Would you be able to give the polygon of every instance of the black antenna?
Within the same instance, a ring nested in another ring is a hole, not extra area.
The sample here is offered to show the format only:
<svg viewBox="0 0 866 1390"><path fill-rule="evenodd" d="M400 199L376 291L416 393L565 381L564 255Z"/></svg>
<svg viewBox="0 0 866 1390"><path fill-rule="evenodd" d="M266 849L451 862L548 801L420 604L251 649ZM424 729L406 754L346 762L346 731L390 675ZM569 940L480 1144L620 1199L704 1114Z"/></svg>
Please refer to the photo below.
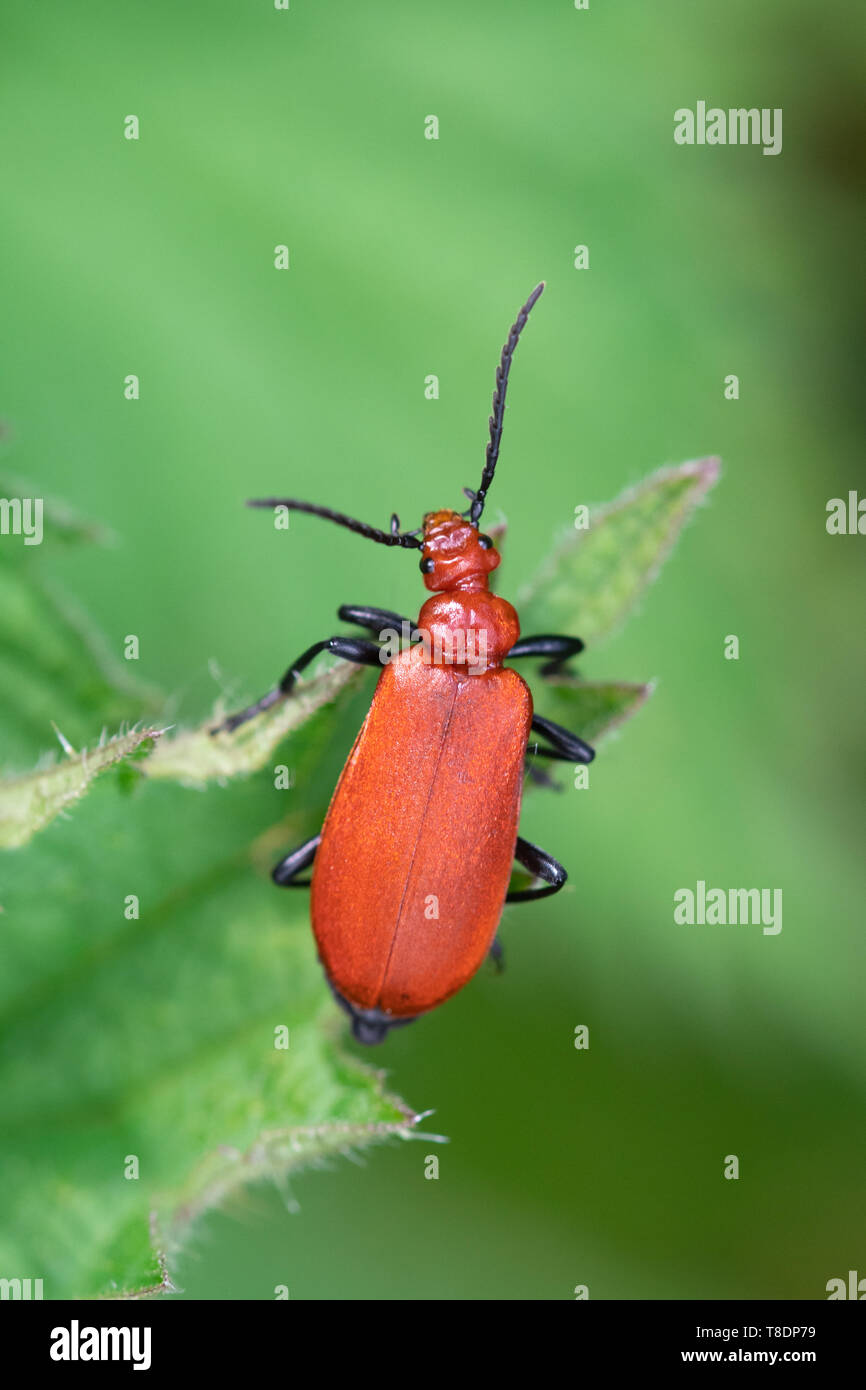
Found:
<svg viewBox="0 0 866 1390"><path fill-rule="evenodd" d="M421 542L414 533L400 533L399 528L399 521L395 515L391 519L391 530L386 532L333 510L302 501L290 499L249 499L246 505L258 508L275 508L279 506L317 516L329 520L373 541L389 546L399 546L405 548L421 548Z"/></svg>
<svg viewBox="0 0 866 1390"><path fill-rule="evenodd" d="M469 520L476 525L482 513L487 493L493 478L498 458L503 424L506 391L513 353L530 312L545 288L542 281L533 291L520 311L503 347L500 362L497 368L492 403L492 414L489 420L490 438L486 451L485 464L479 488L475 493L465 490L471 498L471 506L468 513Z"/></svg>

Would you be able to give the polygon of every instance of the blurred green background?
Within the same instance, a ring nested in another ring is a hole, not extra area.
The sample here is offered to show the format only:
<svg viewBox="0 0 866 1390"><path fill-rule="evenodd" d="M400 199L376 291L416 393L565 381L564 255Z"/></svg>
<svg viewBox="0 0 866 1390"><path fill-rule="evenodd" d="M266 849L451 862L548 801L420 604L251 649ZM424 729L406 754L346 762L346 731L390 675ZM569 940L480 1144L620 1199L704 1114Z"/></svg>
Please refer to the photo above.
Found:
<svg viewBox="0 0 866 1390"><path fill-rule="evenodd" d="M390 1081L450 1144L401 1143L293 1180L292 1198L261 1187L203 1223L178 1272L187 1296L258 1298L287 1283L293 1298L569 1298L580 1283L596 1298L823 1298L827 1279L866 1266L863 1217L863 538L826 535L825 502L864 485L862 447L863 8L801 0L676 4L406 4L169 4L7 5L0 118L5 134L2 229L4 462L117 532L115 549L69 552L54 571L86 604L119 654L125 633L141 635L140 674L178 695L178 718L201 719L218 691L209 661L244 694L259 695L305 645L333 631L336 606L354 600L415 612L423 593L414 561L299 518L287 537L241 505L247 495L301 494L383 525L393 509L411 526L431 507L454 506L480 473L494 366L512 315L540 277L548 284L518 353L492 513L511 522L499 591L513 598L580 503L606 500L662 463L720 453L724 475L633 624L580 668L588 676L659 680L651 703L595 763L589 791L529 798L522 829L568 865L571 887L556 900L505 914L506 975L484 972L453 1002L374 1053ZM672 892L702 878L714 885L782 887L784 931L673 926ZM784 108L784 149L676 147L672 112L696 103ZM40 750L21 733L0 749L17 766ZM590 246L590 270L571 268L576 243ZM722 1179L727 1153L740 1155L740 1181ZM126 374L140 375L141 400L123 399ZM740 636L740 661L723 660L725 635ZM277 243L290 246L290 271L272 268ZM726 374L740 376L740 400L723 399ZM123 139L124 116L140 118L140 141ZM590 1026L590 1051L572 1047L578 1023ZM439 1155L440 1180L424 1180L426 1153ZM440 376L441 399L424 399L427 374ZM428 114L439 116L440 140L423 139Z"/></svg>

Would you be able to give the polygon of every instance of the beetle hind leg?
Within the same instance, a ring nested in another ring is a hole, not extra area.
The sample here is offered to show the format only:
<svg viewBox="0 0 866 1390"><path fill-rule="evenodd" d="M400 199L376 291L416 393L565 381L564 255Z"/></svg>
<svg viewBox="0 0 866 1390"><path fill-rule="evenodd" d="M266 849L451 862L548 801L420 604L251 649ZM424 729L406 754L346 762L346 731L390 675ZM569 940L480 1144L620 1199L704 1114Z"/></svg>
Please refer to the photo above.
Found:
<svg viewBox="0 0 866 1390"><path fill-rule="evenodd" d="M543 736L548 742L550 747L536 745L529 750L533 756L546 757L557 760L587 764L593 761L595 754L594 749L582 739L559 725L535 713L532 719L532 729Z"/></svg>
<svg viewBox="0 0 866 1390"><path fill-rule="evenodd" d="M493 966L497 974L503 973L505 968L505 954L503 944L498 934L494 939L487 953L487 958Z"/></svg>
<svg viewBox="0 0 866 1390"><path fill-rule="evenodd" d="M563 887L567 879L567 870L545 850L518 836L514 853L515 859L536 877L543 880L544 886L534 888L515 890L507 894L506 902L528 901L554 894Z"/></svg>
<svg viewBox="0 0 866 1390"><path fill-rule="evenodd" d="M296 875L312 865L321 837L321 832L284 857L274 868L272 872L273 881L279 886L284 887L301 888L310 886L310 879L297 881Z"/></svg>

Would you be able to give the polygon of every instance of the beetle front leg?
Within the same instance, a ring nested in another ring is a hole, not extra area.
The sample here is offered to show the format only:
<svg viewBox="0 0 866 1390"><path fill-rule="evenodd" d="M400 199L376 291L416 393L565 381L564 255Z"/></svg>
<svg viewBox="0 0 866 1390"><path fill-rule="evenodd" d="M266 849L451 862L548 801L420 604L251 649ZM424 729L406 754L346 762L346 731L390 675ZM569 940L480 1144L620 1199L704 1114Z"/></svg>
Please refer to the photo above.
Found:
<svg viewBox="0 0 866 1390"><path fill-rule="evenodd" d="M365 605L342 605L338 611L338 616L342 621L355 624L372 632L378 636L386 629L394 629L402 633L404 624L411 630L414 626L409 620L392 611Z"/></svg>
<svg viewBox="0 0 866 1390"><path fill-rule="evenodd" d="M544 880L546 886L509 892L506 897L506 902L528 901L552 895L560 890L567 880L567 872L563 866L544 850L528 841L518 836L513 857L536 877Z"/></svg>
<svg viewBox="0 0 866 1390"><path fill-rule="evenodd" d="M313 644L288 669L277 687L269 692L258 701L225 720L210 731L212 736L221 732L230 732L283 699L290 694L301 671L312 662L317 655L326 650L346 660L362 665L376 666L380 664L380 649L376 644L365 639L342 636L335 636Z"/></svg>
<svg viewBox="0 0 866 1390"><path fill-rule="evenodd" d="M304 888L310 886L310 880L295 881L296 875L312 865L317 850L321 841L321 832L283 858L274 868L272 872L272 879L279 887Z"/></svg>

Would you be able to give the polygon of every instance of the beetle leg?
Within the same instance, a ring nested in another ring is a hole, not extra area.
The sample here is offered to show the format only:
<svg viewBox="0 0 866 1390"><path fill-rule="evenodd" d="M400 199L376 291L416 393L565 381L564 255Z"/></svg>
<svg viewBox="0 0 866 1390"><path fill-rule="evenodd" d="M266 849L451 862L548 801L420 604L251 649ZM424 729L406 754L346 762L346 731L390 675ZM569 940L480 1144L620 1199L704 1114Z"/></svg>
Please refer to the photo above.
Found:
<svg viewBox="0 0 866 1390"><path fill-rule="evenodd" d="M504 972L504 946L499 936L496 936L488 952L488 958L493 964L498 974Z"/></svg>
<svg viewBox="0 0 866 1390"><path fill-rule="evenodd" d="M531 728L548 740L552 747L548 748L536 745L530 749L534 755L552 758L563 761L576 762L587 764L592 761L595 755L594 749L578 736L538 714L534 713Z"/></svg>
<svg viewBox="0 0 866 1390"><path fill-rule="evenodd" d="M530 657L544 657L549 658L541 668L541 675L562 674L565 668L564 664L568 659L584 650L584 643L580 638L553 634L540 634L534 636L519 638L508 654L508 659Z"/></svg>
<svg viewBox="0 0 866 1390"><path fill-rule="evenodd" d="M413 625L409 620L392 611L364 605L342 605L338 611L338 616L342 621L356 624L378 635L386 628L393 628L402 632L404 622L411 630Z"/></svg>
<svg viewBox="0 0 866 1390"><path fill-rule="evenodd" d="M365 639L343 636L334 636L316 643L309 648L290 666L277 687L269 692L258 701L225 720L209 732L213 735L222 732L230 732L239 726L280 701L291 693L298 675L321 652L327 650L338 656L361 665L376 666L380 664L380 649L376 644Z"/></svg>
<svg viewBox="0 0 866 1390"><path fill-rule="evenodd" d="M321 839L321 832L287 855L275 866L272 872L272 877L277 886L298 888L310 886L310 880L297 882L294 877L312 864Z"/></svg>
<svg viewBox="0 0 866 1390"><path fill-rule="evenodd" d="M507 894L506 902L527 901L557 893L567 881L567 873L563 866L550 855L539 847L518 836L515 847L514 857L522 866L544 881L547 886L513 891Z"/></svg>
<svg viewBox="0 0 866 1390"><path fill-rule="evenodd" d="M527 749L527 757L524 770L530 782L537 786L559 793L563 790L562 785L546 771L536 766L529 760L537 751L537 744Z"/></svg>

